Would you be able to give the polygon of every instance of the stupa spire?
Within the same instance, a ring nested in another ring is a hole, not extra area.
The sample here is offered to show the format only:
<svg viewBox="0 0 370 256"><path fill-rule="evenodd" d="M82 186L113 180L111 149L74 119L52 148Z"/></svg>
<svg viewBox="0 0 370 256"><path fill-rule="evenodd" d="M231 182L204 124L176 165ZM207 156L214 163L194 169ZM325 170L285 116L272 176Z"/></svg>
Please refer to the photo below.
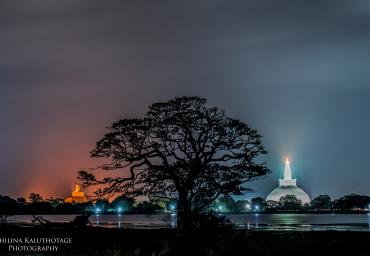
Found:
<svg viewBox="0 0 370 256"><path fill-rule="evenodd" d="M292 177L292 173L291 171L289 159L287 158L285 162L284 175L283 179L279 179L279 182L280 186L296 186L296 179L293 179Z"/></svg>
<svg viewBox="0 0 370 256"><path fill-rule="evenodd" d="M288 180L287 179L289 180L293 178L292 177L290 165L289 159L287 158L285 162L284 176L284 180Z"/></svg>
<svg viewBox="0 0 370 256"><path fill-rule="evenodd" d="M75 191L73 192L81 192L81 189L79 184L75 184Z"/></svg>

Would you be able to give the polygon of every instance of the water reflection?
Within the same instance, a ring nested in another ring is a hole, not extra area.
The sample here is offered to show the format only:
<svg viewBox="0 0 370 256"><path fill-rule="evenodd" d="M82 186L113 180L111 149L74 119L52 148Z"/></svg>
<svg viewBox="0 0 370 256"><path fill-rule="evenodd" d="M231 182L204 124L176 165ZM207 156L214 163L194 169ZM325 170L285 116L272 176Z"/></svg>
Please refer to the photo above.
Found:
<svg viewBox="0 0 370 256"><path fill-rule="evenodd" d="M172 229L176 228L177 218L177 214L175 213L171 213L170 216L170 224L171 228L174 228Z"/></svg>
<svg viewBox="0 0 370 256"><path fill-rule="evenodd" d="M95 215L96 219L95 225L98 226L99 226L99 214L97 214Z"/></svg>
<svg viewBox="0 0 370 256"><path fill-rule="evenodd" d="M121 228L121 215L119 212L118 217L118 228Z"/></svg>
<svg viewBox="0 0 370 256"><path fill-rule="evenodd" d="M337 230L370 231L370 213L364 214L273 214L254 213L250 214L232 214L227 216L240 228L244 228L252 230L299 230L303 231L316 230ZM164 214L153 214L149 215L139 214L95 214L91 215L90 220L93 226L116 228L176 228L177 218L176 213L168 213ZM73 220L76 215L44 215L41 217L53 222L65 223ZM32 225L32 215L16 215L9 218L9 222Z"/></svg>
<svg viewBox="0 0 370 256"><path fill-rule="evenodd" d="M259 220L260 222L259 218L260 214L258 213L254 213L254 226L257 230L259 227Z"/></svg>

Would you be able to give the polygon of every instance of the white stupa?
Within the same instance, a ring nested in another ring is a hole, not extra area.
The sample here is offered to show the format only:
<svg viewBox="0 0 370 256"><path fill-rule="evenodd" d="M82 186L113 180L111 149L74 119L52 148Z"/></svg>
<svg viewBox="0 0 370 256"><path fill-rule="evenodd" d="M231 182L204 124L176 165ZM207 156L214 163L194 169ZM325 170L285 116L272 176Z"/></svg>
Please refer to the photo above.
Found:
<svg viewBox="0 0 370 256"><path fill-rule="evenodd" d="M279 201L281 197L288 195L293 195L295 196L302 201L302 204L309 203L310 201L308 194L301 189L297 187L296 183L297 181L296 179L292 179L292 175L290 165L290 163L288 159L286 159L284 173L284 177L283 179L279 179L279 187L275 189L267 196L266 201Z"/></svg>

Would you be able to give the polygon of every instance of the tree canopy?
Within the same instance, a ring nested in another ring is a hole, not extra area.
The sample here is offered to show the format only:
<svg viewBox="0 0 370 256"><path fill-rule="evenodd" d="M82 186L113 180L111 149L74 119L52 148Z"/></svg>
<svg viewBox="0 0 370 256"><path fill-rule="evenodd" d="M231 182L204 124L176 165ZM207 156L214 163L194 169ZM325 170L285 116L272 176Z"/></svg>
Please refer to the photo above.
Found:
<svg viewBox="0 0 370 256"><path fill-rule="evenodd" d="M286 195L281 197L279 202L284 210L297 210L301 209L302 205L302 201L299 199L294 195Z"/></svg>
<svg viewBox="0 0 370 256"><path fill-rule="evenodd" d="M319 195L311 201L311 208L318 210L322 210L331 209L332 203L331 197L327 195Z"/></svg>
<svg viewBox="0 0 370 256"><path fill-rule="evenodd" d="M103 138L97 142L96 148L91 151L91 156L95 158L106 158L108 162L97 169L112 170L124 169L128 175L124 176L106 177L100 180L90 171L79 171L79 178L82 182L84 187L97 185L102 187L95 191L98 197L109 197L115 194L159 196L169 198L177 198L178 210L184 212L201 211L221 194L232 193L241 194L245 189L243 183L264 175L269 172L264 163L257 163L256 158L262 154L266 154L259 134L245 123L226 116L224 111L215 107L207 107L205 99L197 97L182 97L163 102L152 104L143 118L139 119L123 119L113 124Z"/></svg>
<svg viewBox="0 0 370 256"><path fill-rule="evenodd" d="M43 200L43 199L41 195L37 193L30 193L29 198L30 201L34 203L37 202L42 202Z"/></svg>
<svg viewBox="0 0 370 256"><path fill-rule="evenodd" d="M342 197L337 200L336 199L333 203L333 207L334 209L347 210L352 210L358 208L358 209L362 209L367 208L370 203L370 197L368 196L354 194L350 194Z"/></svg>

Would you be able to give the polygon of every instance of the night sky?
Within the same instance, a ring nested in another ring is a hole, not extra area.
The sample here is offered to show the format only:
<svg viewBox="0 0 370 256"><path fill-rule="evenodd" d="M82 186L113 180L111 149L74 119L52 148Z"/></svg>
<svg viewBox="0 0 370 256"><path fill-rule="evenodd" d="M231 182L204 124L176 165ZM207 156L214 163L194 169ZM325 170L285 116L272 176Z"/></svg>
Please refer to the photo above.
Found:
<svg viewBox="0 0 370 256"><path fill-rule="evenodd" d="M0 194L23 196L35 191L46 197L63 197L72 191L78 170L96 165L89 157L89 152L111 123L121 118L137 117L143 114L151 103L185 95L207 97L210 105L224 108L229 116L243 120L259 131L264 137L264 143L269 153L264 159L273 172L266 178L250 184L257 192L249 196L265 196L278 184L277 179L283 175L283 159L290 156L293 174L298 180L298 184L312 196L327 194L336 197L351 193L370 194L369 144L370 140L370 2L366 0L355 1L327 0L252 0L120 1L56 1L29 0L25 1L9 1L0 3L0 174Z"/></svg>

